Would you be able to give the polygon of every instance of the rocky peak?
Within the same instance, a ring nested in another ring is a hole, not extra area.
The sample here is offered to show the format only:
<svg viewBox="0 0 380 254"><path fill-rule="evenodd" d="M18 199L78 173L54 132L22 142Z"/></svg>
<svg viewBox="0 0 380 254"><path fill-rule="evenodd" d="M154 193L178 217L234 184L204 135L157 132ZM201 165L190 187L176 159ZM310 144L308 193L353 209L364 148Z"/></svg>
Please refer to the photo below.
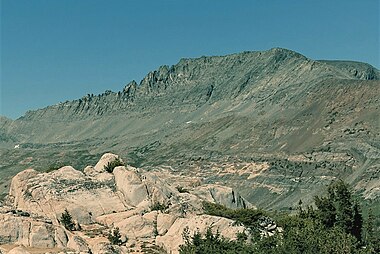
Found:
<svg viewBox="0 0 380 254"><path fill-rule="evenodd" d="M134 80L133 80L130 82L124 87L123 92L129 94L127 93L132 93L130 92L136 90L136 89L138 85L136 81Z"/></svg>
<svg viewBox="0 0 380 254"><path fill-rule="evenodd" d="M264 51L264 54L270 55L271 56L278 62L285 59L294 58L307 59L305 56L299 53L288 49L275 47L276 48L269 49L271 50Z"/></svg>
<svg viewBox="0 0 380 254"><path fill-rule="evenodd" d="M169 82L171 77L170 75L172 70L168 66L164 65L165 66L160 66L159 69L148 73L148 75L144 77L142 81L140 83L140 87L142 94L159 93L161 89L162 90L165 90Z"/></svg>

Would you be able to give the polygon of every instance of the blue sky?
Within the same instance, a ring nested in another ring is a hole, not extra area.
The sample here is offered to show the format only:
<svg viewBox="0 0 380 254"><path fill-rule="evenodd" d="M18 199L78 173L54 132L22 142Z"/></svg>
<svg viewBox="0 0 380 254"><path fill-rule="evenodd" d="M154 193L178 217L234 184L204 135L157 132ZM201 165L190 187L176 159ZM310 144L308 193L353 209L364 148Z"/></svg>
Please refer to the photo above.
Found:
<svg viewBox="0 0 380 254"><path fill-rule="evenodd" d="M332 59L353 60L367 62L379 68L380 64L379 47L379 8L380 1L376 0L246 0L225 1L221 0L129 0L1 0L1 60L0 115L16 118L24 114L26 110L39 108L64 101L79 98L88 93L98 94L106 90L120 91L128 81L135 79L138 83L145 74L163 64L171 65L177 63L180 58L197 57L204 55L221 55L245 51L266 50L273 47L282 47L294 50L312 59Z"/></svg>

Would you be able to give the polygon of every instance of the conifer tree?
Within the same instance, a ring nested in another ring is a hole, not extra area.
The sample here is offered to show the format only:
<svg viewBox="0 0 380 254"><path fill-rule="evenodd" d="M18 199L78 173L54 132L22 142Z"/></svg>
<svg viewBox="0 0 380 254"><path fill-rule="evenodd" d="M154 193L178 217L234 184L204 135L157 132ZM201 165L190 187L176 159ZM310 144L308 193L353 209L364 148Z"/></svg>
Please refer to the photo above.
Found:
<svg viewBox="0 0 380 254"><path fill-rule="evenodd" d="M360 242L362 242L362 238L363 222L363 218L361 208L357 201L356 203L355 201L353 208L353 218L352 235L356 237L356 239Z"/></svg>
<svg viewBox="0 0 380 254"><path fill-rule="evenodd" d="M61 216L60 221L66 229L70 230L71 231L75 230L75 224L70 213L69 213L67 209L66 208L64 212Z"/></svg>

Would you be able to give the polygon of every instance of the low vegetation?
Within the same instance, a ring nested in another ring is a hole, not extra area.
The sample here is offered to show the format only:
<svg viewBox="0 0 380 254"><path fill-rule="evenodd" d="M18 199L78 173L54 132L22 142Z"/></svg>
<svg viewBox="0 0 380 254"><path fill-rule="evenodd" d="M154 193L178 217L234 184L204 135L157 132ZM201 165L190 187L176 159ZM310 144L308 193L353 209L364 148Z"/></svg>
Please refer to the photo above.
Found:
<svg viewBox="0 0 380 254"><path fill-rule="evenodd" d="M168 207L169 206L163 203L157 202L156 202L150 206L151 211L159 211L164 212Z"/></svg>
<svg viewBox="0 0 380 254"><path fill-rule="evenodd" d="M118 227L115 228L109 232L109 233L107 237L111 244L114 245L121 245L123 243L121 239L121 235Z"/></svg>
<svg viewBox="0 0 380 254"><path fill-rule="evenodd" d="M315 196L315 206L302 207L302 202L300 202L297 213L292 215L286 214L276 214L272 215L278 226L282 227L282 233L278 232L271 236L266 236L254 234L261 216L268 216L269 213L260 210L244 209L233 210L222 206L208 203L204 203L205 213L230 218L252 230L250 239L241 233L236 240L229 240L222 237L219 233L213 234L210 228L204 236L198 232L191 236L187 228L183 234L185 243L179 250L181 254L200 253L274 253L314 254L319 253L380 253L380 243L379 232L374 226L374 217L370 212L366 219L363 218L360 205L353 197L352 193L347 184L341 181L331 182L326 196Z"/></svg>
<svg viewBox="0 0 380 254"><path fill-rule="evenodd" d="M223 217L234 220L238 225L243 225L253 231L258 230L258 224L260 219L266 216L267 213L265 211L258 209L234 209L228 208L222 205L208 202L204 202L203 205L204 213L215 216Z"/></svg>
<svg viewBox="0 0 380 254"><path fill-rule="evenodd" d="M110 162L109 161L105 167L104 165L104 169L109 173L112 173L115 168L119 166L124 166L124 163L118 158L116 158L116 159Z"/></svg>
<svg viewBox="0 0 380 254"><path fill-rule="evenodd" d="M255 253L249 247L249 245L244 243L244 241L240 240L232 241L225 238L221 237L219 233L213 234L210 227L203 236L197 231L191 238L190 233L187 227L182 234L185 244L180 246L179 253L184 254L200 254L207 253L209 254L214 253L218 253L222 254L224 253L228 254L243 253Z"/></svg>
<svg viewBox="0 0 380 254"><path fill-rule="evenodd" d="M185 188L181 186L177 186L176 189L177 189L179 193L190 193L188 192L190 191Z"/></svg>

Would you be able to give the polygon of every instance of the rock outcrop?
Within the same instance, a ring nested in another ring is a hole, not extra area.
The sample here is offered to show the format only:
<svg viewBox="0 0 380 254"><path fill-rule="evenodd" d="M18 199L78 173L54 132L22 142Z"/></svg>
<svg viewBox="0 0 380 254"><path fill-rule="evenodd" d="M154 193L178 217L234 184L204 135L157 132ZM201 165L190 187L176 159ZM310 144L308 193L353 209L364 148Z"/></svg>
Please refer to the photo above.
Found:
<svg viewBox="0 0 380 254"><path fill-rule="evenodd" d="M233 221L213 216L202 215L202 201L214 202L236 208L253 206L231 188L211 184L189 188L184 191L172 185L177 183L166 182L159 173L129 166L116 166L111 173L104 171L104 167L114 160L119 160L118 156L109 153L102 156L95 167L90 166L85 168L83 173L70 166L65 166L48 173L40 173L32 169L23 170L13 178L6 204L0 209L0 244L12 244L25 246L29 248L71 250L77 253L107 253L113 248L121 253L125 253L132 249L138 250L141 246L147 242L162 248L171 253L177 253L178 248L182 241L181 235L184 228L189 228L190 232L199 231L203 232L209 227L220 232L225 237L232 238L239 232L244 231L243 227L234 226ZM123 238L129 240L122 246L111 246L107 239L108 231L118 227ZM69 231L63 226L61 217L66 208L77 225L75 231ZM20 247L13 252L21 251Z"/></svg>
<svg viewBox="0 0 380 254"><path fill-rule="evenodd" d="M64 247L67 245L69 238L64 229L64 228L58 225L53 225L50 221L39 220L35 218L31 217L27 217L15 215L10 212L4 213L0 213L0 244L13 243L17 243L26 246L43 248Z"/></svg>

